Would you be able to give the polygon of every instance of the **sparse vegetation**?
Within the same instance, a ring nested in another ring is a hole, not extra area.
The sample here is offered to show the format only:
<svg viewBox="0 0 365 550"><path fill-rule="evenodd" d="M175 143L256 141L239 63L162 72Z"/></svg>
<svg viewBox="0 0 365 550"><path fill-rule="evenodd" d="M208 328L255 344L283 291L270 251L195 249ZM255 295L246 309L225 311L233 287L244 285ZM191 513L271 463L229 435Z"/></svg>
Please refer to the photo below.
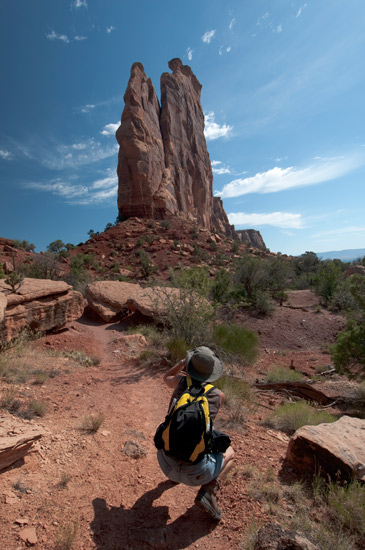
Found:
<svg viewBox="0 0 365 550"><path fill-rule="evenodd" d="M100 413L96 413L94 414L88 415L83 418L81 425L81 430L90 434L92 434L96 433L99 429L104 420L104 415Z"/></svg>
<svg viewBox="0 0 365 550"><path fill-rule="evenodd" d="M55 550L72 550L72 548L76 539L78 530L78 521L69 522L63 523L59 525L55 534Z"/></svg>
<svg viewBox="0 0 365 550"><path fill-rule="evenodd" d="M299 372L288 367L280 366L275 366L267 372L266 376L266 380L268 383L291 382L299 382L303 380L303 375Z"/></svg>
<svg viewBox="0 0 365 550"><path fill-rule="evenodd" d="M304 425L317 425L323 423L335 422L336 418L325 410L318 411L302 400L294 403L286 403L280 406L266 421L269 426L287 433L291 434Z"/></svg>
<svg viewBox="0 0 365 550"><path fill-rule="evenodd" d="M214 327L213 338L213 342L221 348L227 353L232 355L236 355L243 359L248 363L253 362L257 355L258 337L255 333L241 326L232 324L219 324Z"/></svg>
<svg viewBox="0 0 365 550"><path fill-rule="evenodd" d="M41 400L40 400L32 399L29 404L28 409L31 415L36 415L34 416L42 417L46 414L47 410L47 403Z"/></svg>
<svg viewBox="0 0 365 550"><path fill-rule="evenodd" d="M100 359L96 357L92 356L90 357L86 355L83 351L79 351L74 350L67 352L68 351L62 352L64 356L85 367L96 366L100 363Z"/></svg>
<svg viewBox="0 0 365 550"><path fill-rule="evenodd" d="M49 376L49 375L46 371L42 370L36 370L38 371L34 371L34 379L33 383L37 385L42 385L48 380Z"/></svg>
<svg viewBox="0 0 365 550"><path fill-rule="evenodd" d="M68 484L71 479L71 475L70 474L65 472L61 472L59 484L58 484L60 488L66 488Z"/></svg>

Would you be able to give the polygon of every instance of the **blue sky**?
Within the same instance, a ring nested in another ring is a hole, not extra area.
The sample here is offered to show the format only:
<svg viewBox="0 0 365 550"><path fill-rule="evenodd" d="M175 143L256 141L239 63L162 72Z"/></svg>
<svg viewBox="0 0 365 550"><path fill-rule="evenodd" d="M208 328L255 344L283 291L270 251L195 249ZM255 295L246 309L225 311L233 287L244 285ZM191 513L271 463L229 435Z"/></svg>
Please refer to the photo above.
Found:
<svg viewBox="0 0 365 550"><path fill-rule="evenodd" d="M292 254L365 247L365 31L365 2L361 0L193 0L2 0L0 4L1 77L0 174L1 195L0 236L33 241L38 252L57 239L76 244L87 239L88 229L101 230L117 217L117 145L114 134L123 111L123 97L133 61L141 62L159 94L160 73L168 71L168 61L177 56L193 70L202 85L202 106L205 114L207 143L214 174L214 193L222 197L225 210L237 228L258 228L271 251Z"/></svg>

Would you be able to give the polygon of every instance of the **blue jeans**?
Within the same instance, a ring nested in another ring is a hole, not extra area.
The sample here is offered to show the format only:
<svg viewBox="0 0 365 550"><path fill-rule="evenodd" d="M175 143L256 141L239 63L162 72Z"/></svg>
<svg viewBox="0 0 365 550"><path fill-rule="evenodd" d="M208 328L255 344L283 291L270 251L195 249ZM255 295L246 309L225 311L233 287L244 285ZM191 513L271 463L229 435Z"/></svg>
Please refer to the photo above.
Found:
<svg viewBox="0 0 365 550"><path fill-rule="evenodd" d="M161 469L168 479L177 483L182 483L189 486L200 486L210 482L218 476L222 469L224 461L223 453L213 453L205 455L203 459L198 464L188 464L182 463L166 455L165 451L161 449L157 453L158 461Z"/></svg>

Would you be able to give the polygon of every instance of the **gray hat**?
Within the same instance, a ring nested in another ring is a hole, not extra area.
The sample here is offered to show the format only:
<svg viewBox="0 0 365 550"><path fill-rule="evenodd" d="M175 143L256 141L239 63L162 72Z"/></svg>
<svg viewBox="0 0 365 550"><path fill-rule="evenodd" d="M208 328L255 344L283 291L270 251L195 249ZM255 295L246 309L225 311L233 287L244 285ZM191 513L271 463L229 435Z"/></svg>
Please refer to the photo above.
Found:
<svg viewBox="0 0 365 550"><path fill-rule="evenodd" d="M201 382L212 382L218 379L223 373L223 364L216 354L209 348L205 346L201 346L187 352L186 355L187 372L192 378Z"/></svg>

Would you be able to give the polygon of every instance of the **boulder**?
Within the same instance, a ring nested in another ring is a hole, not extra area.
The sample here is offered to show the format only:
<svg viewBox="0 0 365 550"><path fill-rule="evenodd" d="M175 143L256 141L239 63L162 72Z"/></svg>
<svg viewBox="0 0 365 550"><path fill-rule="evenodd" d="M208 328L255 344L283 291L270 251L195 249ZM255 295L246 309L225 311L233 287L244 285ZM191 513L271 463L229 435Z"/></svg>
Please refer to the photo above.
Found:
<svg viewBox="0 0 365 550"><path fill-rule="evenodd" d="M283 530L280 525L270 523L259 529L256 535L256 540L254 544L254 550L321 550L311 542L304 536L294 531Z"/></svg>
<svg viewBox="0 0 365 550"><path fill-rule="evenodd" d="M365 481L365 419L344 416L335 422L316 426L305 426L297 430L289 442L286 456L286 460L294 466L297 471L316 472L319 466L322 473L326 473L335 479L340 473L341 478Z"/></svg>
<svg viewBox="0 0 365 550"><path fill-rule="evenodd" d="M178 291L176 289L166 288L162 289L159 287L153 288L142 288L139 284L117 281L97 281L89 284L86 288L86 297L90 308L94 311L107 323L116 321L129 314L137 311L145 316L153 318L158 318L164 306L166 295L176 295Z"/></svg>
<svg viewBox="0 0 365 550"><path fill-rule="evenodd" d="M180 59L175 58L168 63L172 73L163 73L161 77L161 108L151 80L146 77L142 63L134 63L124 97L125 105L116 137L120 146L118 160L118 203L119 215L124 218L135 217L160 219L179 214L198 223L202 227L231 235L233 230L229 223L221 202L217 201L214 209L212 190L213 176L204 133L204 116L200 101L201 85L189 66L183 65Z"/></svg>
<svg viewBox="0 0 365 550"><path fill-rule="evenodd" d="M10 466L22 458L27 454L33 450L34 443L44 435L44 430L40 427L25 422L10 415L8 416L0 416L0 471Z"/></svg>
<svg viewBox="0 0 365 550"><path fill-rule="evenodd" d="M3 323L5 315L5 311L7 306L7 300L6 295L2 292L0 292L0 327L2 323Z"/></svg>
<svg viewBox="0 0 365 550"><path fill-rule="evenodd" d="M1 321L1 304L0 308L0 345L9 342L24 329L43 332L64 327L67 323L79 318L83 314L84 306L84 301L81 294L73 290L71 286L61 281L25 278L16 293L12 292L10 287L0 280L0 295L5 296L7 302L3 321Z"/></svg>

